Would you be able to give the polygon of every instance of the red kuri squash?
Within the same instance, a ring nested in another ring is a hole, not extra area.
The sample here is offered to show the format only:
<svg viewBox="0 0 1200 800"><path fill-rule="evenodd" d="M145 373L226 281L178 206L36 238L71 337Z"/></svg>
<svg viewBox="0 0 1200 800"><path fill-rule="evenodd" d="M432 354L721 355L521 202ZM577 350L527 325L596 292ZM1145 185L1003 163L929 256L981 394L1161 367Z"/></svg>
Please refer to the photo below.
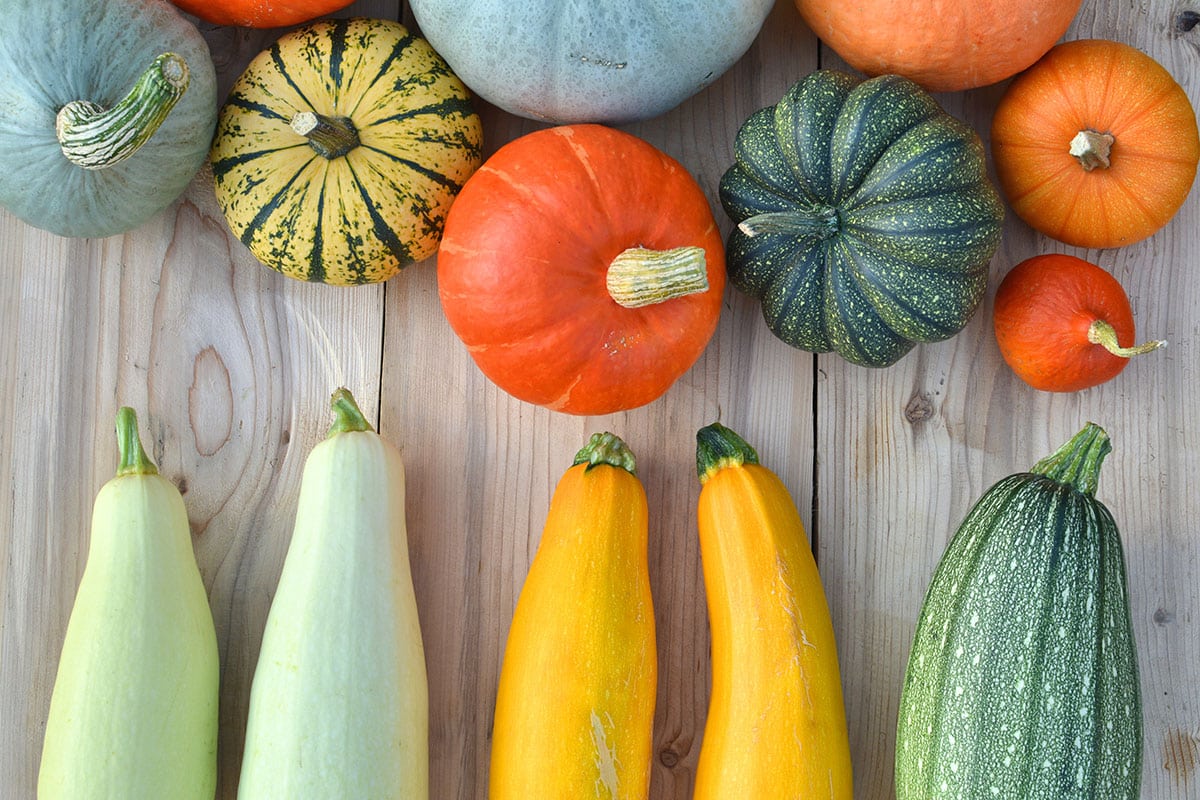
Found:
<svg viewBox="0 0 1200 800"><path fill-rule="evenodd" d="M603 414L644 405L660 396L697 360L716 328L725 280L723 241L703 190L678 162L637 137L605 126L584 124L545 129L520 137L501 148L466 182L447 216L438 257L439 294L447 320L481 370L502 389L523 400L572 414Z"/></svg>
<svg viewBox="0 0 1200 800"><path fill-rule="evenodd" d="M1074 246L1099 248L1116 247L1144 239L1165 225L1182 205L1195 178L1200 157L1200 143L1195 112L1184 90L1156 60L1127 44L1105 40L1079 40L1058 45L1008 87L995 112L990 143L1001 189L1015 213L1036 230Z"/></svg>
<svg viewBox="0 0 1200 800"><path fill-rule="evenodd" d="M293 25L309 21L348 6L354 0L171 0L175 5L187 12L214 24L261 28L271 28Z"/></svg>
<svg viewBox="0 0 1200 800"><path fill-rule="evenodd" d="M930 91L954 91L988 85L1007 78L1033 64L1065 33L1081 4L1081 0L913 0L904 3L893 0L795 0L796 7L811 30L852 66L872 76L889 73L904 75Z"/></svg>
<svg viewBox="0 0 1200 800"><path fill-rule="evenodd" d="M1024 260L1007 274L997 290L993 314L994 331L1002 356L1017 375L1034 388L1046 391L1069 392L1085 389L1112 379L1126 367L1130 357L1154 350L1166 343L1154 340L1134 348L1135 327L1130 303L1121 285L1112 275L1099 266L1070 255L1048 254Z"/></svg>

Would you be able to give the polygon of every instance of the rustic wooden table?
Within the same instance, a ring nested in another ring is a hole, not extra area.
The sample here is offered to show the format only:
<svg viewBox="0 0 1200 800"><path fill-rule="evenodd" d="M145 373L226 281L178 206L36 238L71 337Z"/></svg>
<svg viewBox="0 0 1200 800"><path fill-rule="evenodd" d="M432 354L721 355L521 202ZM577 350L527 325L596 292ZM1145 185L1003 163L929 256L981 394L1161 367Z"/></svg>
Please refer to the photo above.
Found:
<svg viewBox="0 0 1200 800"><path fill-rule="evenodd" d="M1038 252L1075 252L1108 268L1128 289L1142 333L1171 341L1168 350L1142 358L1105 386L1065 397L1036 392L1015 378L1002 362L990 329L990 298L959 337L915 350L892 369L870 370L790 349L768 334L755 303L729 288L718 331L702 359L660 401L601 419L564 416L511 399L480 375L441 315L433 260L412 267L384 285L347 289L297 283L261 267L227 228L203 173L175 205L127 235L101 240L58 239L0 212L0 392L7 410L0 422L0 793L5 798L33 797L44 725L61 642L86 553L92 499L116 466L112 423L118 404L138 408L151 455L185 493L199 565L210 594L222 659L219 798L235 797L250 683L267 611L289 539L302 462L329 425L328 396L338 385L350 386L382 433L402 447L408 467L411 553L430 675L433 798L484 798L493 699L510 614L539 538L552 487L590 431L612 429L634 448L651 505L650 556L661 659L652 798L689 798L707 701L708 637L695 525L694 432L718 417L746 437L790 487L813 539L836 626L859 798L891 798L896 711L911 635L931 571L968 506L996 479L1027 467L1092 419L1107 428L1114 442L1097 495L1113 510L1124 534L1145 703L1144 799L1200 798L1200 552L1199 519L1200 412L1200 190L1163 232L1120 250L1076 251L1040 236L1011 218L992 266L992 288L1013 264ZM660 118L627 127L681 161L699 180L727 231L715 194L739 123L814 68L842 64L805 29L790 2L781 0L750 52L712 87ZM1138 46L1166 65L1200 107L1200 29L1185 31L1195 0L1086 0L1067 38L1110 37ZM222 96L250 58L279 33L202 25L219 69ZM938 97L949 111L971 122L985 140L1002 85ZM489 151L538 126L481 104ZM345 13L409 20L399 1L360 0Z"/></svg>

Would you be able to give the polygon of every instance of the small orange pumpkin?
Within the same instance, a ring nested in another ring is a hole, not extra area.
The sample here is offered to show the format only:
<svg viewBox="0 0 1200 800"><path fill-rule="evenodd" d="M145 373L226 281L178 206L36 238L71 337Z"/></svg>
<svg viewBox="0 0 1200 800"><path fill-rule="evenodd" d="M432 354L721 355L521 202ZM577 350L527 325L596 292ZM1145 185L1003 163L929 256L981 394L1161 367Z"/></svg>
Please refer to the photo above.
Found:
<svg viewBox="0 0 1200 800"><path fill-rule="evenodd" d="M1004 0L980 3L975 0L853 0L793 0L804 21L816 35L854 68L873 76L890 73L903 75L931 91L954 91L988 85L1008 78L1031 65L1063 36L1081 5L1081 0Z"/></svg>
<svg viewBox="0 0 1200 800"><path fill-rule="evenodd" d="M996 293L993 316L994 332L1003 358L1013 371L1033 388L1053 392L1072 392L1096 386L1113 378L1123 370L1132 356L1143 354L1166 344L1162 341L1152 341L1134 347L1135 326L1130 302L1118 280L1101 267L1067 254L1045 254L1022 261L1005 276Z"/></svg>
<svg viewBox="0 0 1200 800"><path fill-rule="evenodd" d="M1060 241L1082 247L1105 248L1130 244L1152 235L1171 219L1185 200L1200 164L1200 140L1195 113L1187 95L1166 69L1149 56L1128 45L1108 40L1079 40L1058 45L1010 85L998 105L992 124L992 151L1000 185L1013 211L1033 228Z"/></svg>

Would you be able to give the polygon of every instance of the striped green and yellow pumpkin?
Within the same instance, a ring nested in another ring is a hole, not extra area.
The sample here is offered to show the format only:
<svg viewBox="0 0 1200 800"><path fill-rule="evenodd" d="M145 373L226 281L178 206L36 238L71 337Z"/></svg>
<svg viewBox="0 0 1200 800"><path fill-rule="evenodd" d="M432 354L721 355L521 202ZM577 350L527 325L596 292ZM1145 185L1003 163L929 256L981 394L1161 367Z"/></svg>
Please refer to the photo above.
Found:
<svg viewBox="0 0 1200 800"><path fill-rule="evenodd" d="M1100 464L1112 447L1104 431L1092 423L1028 472L1009 476L990 488L971 510L945 551L926 595L909 660L900 705L896 755L896 800L1019 798L1023 800L1136 800L1140 793L1142 741L1140 690L1121 539L1110 511L1094 497Z"/></svg>
<svg viewBox="0 0 1200 800"><path fill-rule="evenodd" d="M466 88L428 44L396 22L361 18L322 21L291 31L257 56L236 82L220 114L211 156L217 198L233 231L262 263L296 279L346 285L384 281L409 264L430 257L438 247L445 216L460 187L481 163L482 129Z"/></svg>
<svg viewBox="0 0 1200 800"><path fill-rule="evenodd" d="M836 70L818 70L795 84L776 105L757 111L742 125L735 142L736 163L722 177L719 199L736 226L726 245L730 282L760 300L770 331L792 346L815 352L835 351L854 363L880 368L895 362L917 343L946 339L964 327L985 294L989 261L999 244L1004 207L986 174L983 147L973 130L944 111L929 94L908 80L891 74L863 81Z"/></svg>

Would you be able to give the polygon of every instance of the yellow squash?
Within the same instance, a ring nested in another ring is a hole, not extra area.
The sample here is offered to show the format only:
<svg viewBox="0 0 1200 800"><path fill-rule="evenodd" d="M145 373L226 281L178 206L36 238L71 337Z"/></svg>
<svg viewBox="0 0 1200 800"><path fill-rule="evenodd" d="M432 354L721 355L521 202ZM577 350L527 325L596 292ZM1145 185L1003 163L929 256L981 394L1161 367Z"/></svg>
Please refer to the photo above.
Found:
<svg viewBox="0 0 1200 800"><path fill-rule="evenodd" d="M851 763L834 633L825 595L797 509L781 479L759 463L755 451L735 433L715 423L697 433L697 464L702 485L699 501L698 524L712 640L712 694L696 773L695 800L795 800L852 800Z"/></svg>
<svg viewBox="0 0 1200 800"><path fill-rule="evenodd" d="M562 478L553 494L540 544L521 591L508 636L496 703L491 759L490 800L581 800L585 798L638 799L648 797L657 670L654 620L647 561L647 501L630 452L620 439L608 433L594 435Z"/></svg>
<svg viewBox="0 0 1200 800"><path fill-rule="evenodd" d="M95 501L88 555L65 636L46 727L37 789L38 800L212 800L215 792L218 713L219 658L213 618L195 558L186 509L176 485L160 476L141 446L133 409L121 408L116 419L121 461L115 477L102 487Z"/></svg>
<svg viewBox="0 0 1200 800"><path fill-rule="evenodd" d="M308 456L302 476L294 531L267 621L253 682L238 797L242 800L425 800L428 796L428 689L423 647L408 556L404 466L398 451L372 430L347 390L339 389L331 399L337 417L329 435Z"/></svg>

